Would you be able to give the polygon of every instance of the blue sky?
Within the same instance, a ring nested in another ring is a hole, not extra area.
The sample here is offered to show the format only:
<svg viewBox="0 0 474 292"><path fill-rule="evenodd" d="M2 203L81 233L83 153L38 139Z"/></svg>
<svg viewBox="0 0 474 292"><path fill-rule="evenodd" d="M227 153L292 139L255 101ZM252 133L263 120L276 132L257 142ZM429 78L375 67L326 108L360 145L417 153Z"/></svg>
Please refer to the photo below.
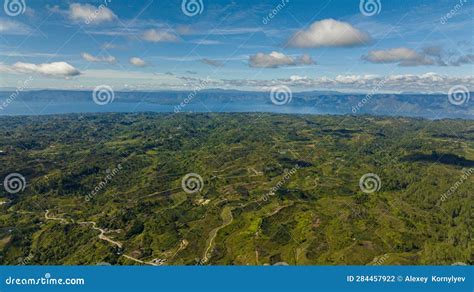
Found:
<svg viewBox="0 0 474 292"><path fill-rule="evenodd" d="M473 64L474 60L474 12L472 0L440 1L389 0L305 1L289 0L257 1L177 0L173 1L151 0L122 1L116 0L84 1L45 1L5 0L0 16L0 87L18 87L28 78L30 88L89 89L105 84L119 90L189 90L205 82L208 87L248 90L266 90L277 85L286 85L296 90L370 91L375 88L389 92L414 91L423 92L448 91L450 87L460 84L474 90ZM13 4L19 4L19 11L14 10ZM194 3L198 11L192 11Z"/></svg>

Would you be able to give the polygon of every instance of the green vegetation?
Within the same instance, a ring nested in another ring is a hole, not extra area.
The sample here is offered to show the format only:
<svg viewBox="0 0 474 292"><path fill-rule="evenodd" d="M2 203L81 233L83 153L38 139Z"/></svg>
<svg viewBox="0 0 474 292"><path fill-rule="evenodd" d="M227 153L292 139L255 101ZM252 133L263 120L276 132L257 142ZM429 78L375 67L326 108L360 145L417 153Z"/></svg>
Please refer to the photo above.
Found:
<svg viewBox="0 0 474 292"><path fill-rule="evenodd" d="M21 173L28 183L24 191L12 194L0 189L0 263L9 265L26 264L95 264L242 265L287 264L294 265L452 264L457 263L473 264L472 239L473 215L474 120L431 120L404 118L259 114L103 114L26 117L0 117L0 180L12 173ZM367 172L380 176L381 186L378 191L368 194L361 191L358 180ZM198 173L203 179L202 190L194 193L184 192L181 179L188 173Z"/></svg>

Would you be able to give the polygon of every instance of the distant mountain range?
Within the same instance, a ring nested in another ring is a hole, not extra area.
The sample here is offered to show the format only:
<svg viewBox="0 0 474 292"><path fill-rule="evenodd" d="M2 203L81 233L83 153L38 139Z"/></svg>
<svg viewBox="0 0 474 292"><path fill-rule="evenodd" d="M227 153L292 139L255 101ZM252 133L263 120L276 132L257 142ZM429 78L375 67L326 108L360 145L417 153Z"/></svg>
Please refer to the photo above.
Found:
<svg viewBox="0 0 474 292"><path fill-rule="evenodd" d="M450 104L447 94L438 93L434 94L407 93L399 94L363 94L357 93L351 94L334 91L312 91L310 92L297 92L292 94L291 98L287 95L281 95L286 102L280 107L287 107L316 108L318 112L330 114L364 114L421 117L436 119L441 118L453 118L474 119L474 108L467 95L465 100L459 105ZM186 100L190 103L217 104L227 104L225 103L252 105L272 105L271 93L265 92L211 89L196 92L190 91L155 91L151 92L141 91L124 91L114 92L114 103L147 103L165 105L178 105ZM25 102L51 102L55 103L92 102L92 91L51 90L21 91L16 98ZM0 101L5 100L12 95L12 91L0 91ZM469 95L474 97L474 92Z"/></svg>

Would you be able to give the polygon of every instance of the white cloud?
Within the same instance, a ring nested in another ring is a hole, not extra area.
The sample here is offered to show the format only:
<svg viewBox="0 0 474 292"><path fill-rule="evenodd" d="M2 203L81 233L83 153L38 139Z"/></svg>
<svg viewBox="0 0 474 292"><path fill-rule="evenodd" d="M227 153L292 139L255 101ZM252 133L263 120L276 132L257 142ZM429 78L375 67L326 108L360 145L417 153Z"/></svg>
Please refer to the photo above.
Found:
<svg viewBox="0 0 474 292"><path fill-rule="evenodd" d="M295 59L295 58L286 55L282 53L276 52L274 51L269 54L257 53L256 55L250 56L249 61L249 66L256 68L277 68L281 66L310 65L315 63L310 56L305 54Z"/></svg>
<svg viewBox="0 0 474 292"><path fill-rule="evenodd" d="M40 74L55 77L67 77L81 75L80 71L71 65L65 62L57 62L38 64L18 62L12 65L8 65L0 64L0 72L9 73L35 74Z"/></svg>
<svg viewBox="0 0 474 292"><path fill-rule="evenodd" d="M307 30L300 30L293 35L288 42L289 46L301 48L333 47L339 47L363 45L370 42L371 38L368 34L355 28L351 24L344 22L331 19L326 19L324 20L314 22Z"/></svg>
<svg viewBox="0 0 474 292"><path fill-rule="evenodd" d="M372 92L376 89L378 93L391 92L404 92L408 91L419 92L447 92L451 87L461 84L474 92L474 76L456 77L429 72L424 74L408 74L383 76L371 75L340 75L332 77L323 76L319 77L312 77L296 75L292 75L287 78L271 79L213 79L206 81L209 88L221 88L245 90L268 90L277 85L285 85L289 87L295 92L302 90L334 90L344 92ZM116 70L108 69L106 70L86 70L79 76L68 81L56 80L52 81L48 78L41 79L39 76L37 81L43 83L43 87L56 88L94 88L97 84L97 80L114 87L114 89L159 90L169 89L174 90L191 90L202 84L203 79L191 77L180 77L171 74L151 72ZM12 66L0 65L0 72L10 73L28 73L33 70L23 70L19 71L21 66L15 66L15 72ZM11 80L9 86L15 86L17 78L4 73L5 80Z"/></svg>
<svg viewBox="0 0 474 292"><path fill-rule="evenodd" d="M104 62L112 64L114 64L117 62L115 57L111 56L103 57L97 57L85 52L81 54L81 55L83 59L89 62Z"/></svg>
<svg viewBox="0 0 474 292"><path fill-rule="evenodd" d="M293 75L291 77L290 75L290 80L293 81L297 81L309 79L308 78L307 76Z"/></svg>
<svg viewBox="0 0 474 292"><path fill-rule="evenodd" d="M349 91L358 91L369 92L376 88L381 92L387 92L394 91L398 92L405 91L432 92L447 91L454 85L462 84L472 90L474 90L474 76L459 77L443 75L431 72L418 75L411 74L380 76L374 75L339 75L333 78L324 76L316 78L311 78L294 75L284 79L256 80L251 79L225 80L221 80L225 86L236 88L251 87L256 89L265 90L272 88L275 84L288 86L297 89L325 89Z"/></svg>
<svg viewBox="0 0 474 292"><path fill-rule="evenodd" d="M142 59L137 57L133 57L129 60L130 64L131 64L137 67L144 67L148 64Z"/></svg>
<svg viewBox="0 0 474 292"><path fill-rule="evenodd" d="M59 56L60 55L52 53L32 52L23 52L16 50L18 51L7 51L5 50L1 51L0 49L0 55L10 57L32 58L40 57L51 58L55 58ZM64 56L66 55L61 55Z"/></svg>
<svg viewBox="0 0 474 292"><path fill-rule="evenodd" d="M30 27L22 23L16 21L5 19L0 19L0 33L4 35L25 35L31 33L32 31Z"/></svg>
<svg viewBox="0 0 474 292"><path fill-rule="evenodd" d="M152 29L145 31L142 37L143 40L151 42L174 42L178 41L178 40L177 36L166 31L159 30L155 29Z"/></svg>
<svg viewBox="0 0 474 292"><path fill-rule="evenodd" d="M454 53L445 50L439 46L427 46L418 52L412 49L403 47L387 49L385 50L371 50L368 54L361 57L364 60L374 63L398 63L399 66L417 66L426 65L449 66L460 66L474 63L474 54L466 53Z"/></svg>
<svg viewBox="0 0 474 292"><path fill-rule="evenodd" d="M417 52L411 49L403 47L398 48L394 48L385 50L375 50L371 51L366 55L361 58L373 63L397 63L401 66L408 66L429 65L433 65L434 61L426 56L425 54Z"/></svg>
<svg viewBox="0 0 474 292"><path fill-rule="evenodd" d="M71 20L76 21L83 21L87 23L92 23L97 24L111 21L117 19L117 16L107 7L103 5L100 5L97 7L90 4L84 4L74 3L69 6L68 16Z"/></svg>

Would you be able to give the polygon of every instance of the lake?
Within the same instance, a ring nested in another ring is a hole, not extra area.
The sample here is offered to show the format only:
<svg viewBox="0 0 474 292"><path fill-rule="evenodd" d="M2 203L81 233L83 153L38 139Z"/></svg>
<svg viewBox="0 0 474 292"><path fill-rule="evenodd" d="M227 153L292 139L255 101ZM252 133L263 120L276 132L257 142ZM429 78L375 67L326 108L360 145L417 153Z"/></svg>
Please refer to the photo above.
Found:
<svg viewBox="0 0 474 292"><path fill-rule="evenodd" d="M46 115L57 114L80 113L91 113L114 112L126 113L129 112L159 112L166 113L175 111L175 105L165 105L150 103L115 102L101 106L92 102L31 102L15 101L0 110L0 116L11 115ZM181 112L263 112L280 113L303 114L327 114L330 112L323 112L314 107L309 107L279 106L271 104L214 103L212 104L193 103L188 104L181 108Z"/></svg>
<svg viewBox="0 0 474 292"><path fill-rule="evenodd" d="M133 101L123 102L115 100L114 102L104 105L99 105L92 101L56 101L52 102L46 101L28 101L16 100L0 109L0 116L39 115L69 114L72 113L105 113L109 112L120 113L154 112L163 113L173 113L177 104L162 104L146 102L137 102ZM226 103L217 101L213 101L206 104L199 102L195 102L187 104L181 107L180 112L193 113L224 112L259 112L289 114L313 114L317 115L330 114L354 114L351 110L350 104L340 104L336 105L316 104L313 106L298 104L286 105L275 105L271 103L242 101L240 102L230 102ZM453 112L442 109L435 111L428 108L424 110L415 108L416 110L407 106L407 110L393 110L392 106L385 107L365 108L355 114L366 114L388 116L420 117L430 119L457 118L471 119L474 117L471 110L464 111L458 110Z"/></svg>

